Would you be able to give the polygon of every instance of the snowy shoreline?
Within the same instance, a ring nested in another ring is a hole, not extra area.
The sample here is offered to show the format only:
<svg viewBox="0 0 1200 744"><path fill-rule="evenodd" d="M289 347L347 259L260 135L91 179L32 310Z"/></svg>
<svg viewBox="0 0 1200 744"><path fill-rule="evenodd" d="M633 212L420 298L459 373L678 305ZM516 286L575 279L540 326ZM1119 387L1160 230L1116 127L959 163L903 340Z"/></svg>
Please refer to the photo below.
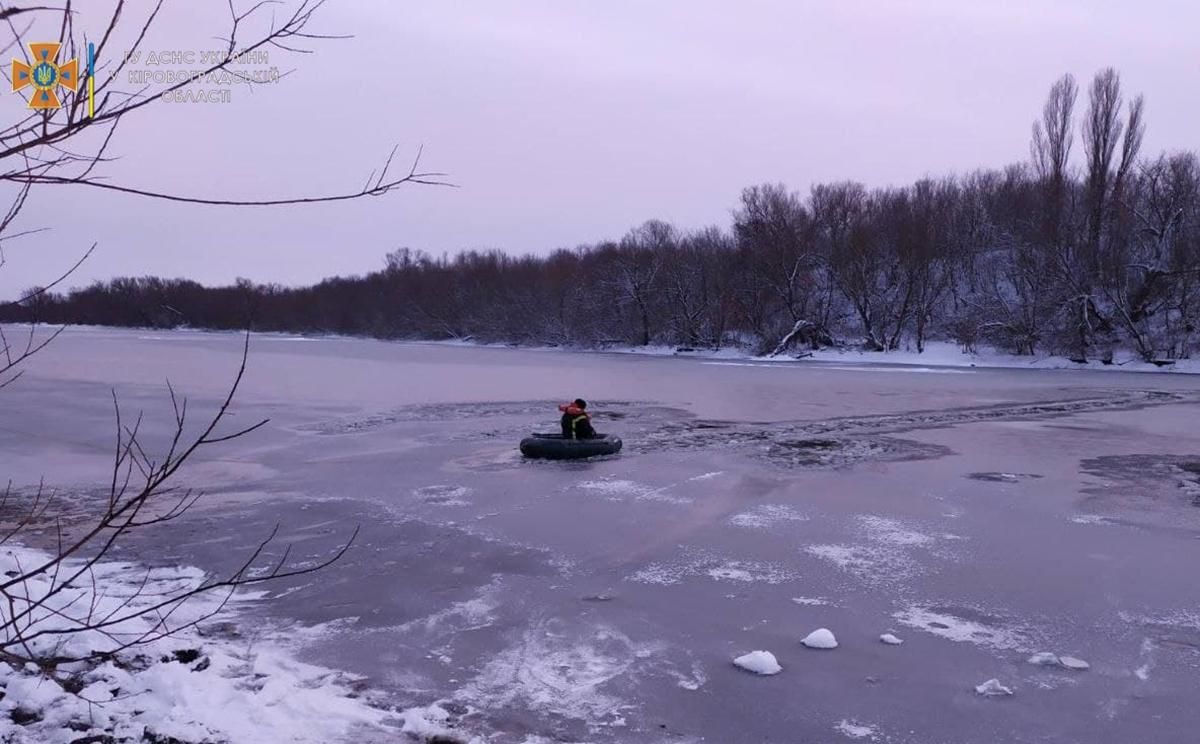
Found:
<svg viewBox="0 0 1200 744"><path fill-rule="evenodd" d="M273 341L296 342L325 340L369 341L385 344L472 348L557 353L604 354L699 359L710 363L783 368L810 366L824 369L853 368L881 370L892 368L913 371L984 369L1068 370L1172 374L1200 374L1200 359L1185 359L1163 366L1144 362L1128 351L1118 354L1110 365L1094 360L1084 363L1053 355L1025 357L985 347L974 353L964 353L956 342L928 341L923 352L906 349L882 352L864 351L852 348L831 348L770 356L758 355L733 347L716 350L665 345L618 345L594 347L577 346L529 345L505 342L484 342L471 339L390 339L329 333L311 334L290 332L254 331L252 337ZM144 340L168 340L192 337L242 335L241 331L186 328L160 329L73 325L69 331L91 333L115 332L136 334Z"/></svg>
<svg viewBox="0 0 1200 744"><path fill-rule="evenodd" d="M578 347L530 346L501 343L487 343L468 340L402 340L397 343L479 348L514 349L532 351L590 353L701 359L713 364L786 368L808 366L827 369L844 369L851 366L865 369L920 368L924 371L978 368L984 369L1079 370L1114 372L1200 374L1200 359L1179 360L1168 366L1160 366L1142 361L1131 355L1120 356L1110 365L1096 360L1081 364L1059 356L1022 357L991 349L969 354L962 351L958 344L950 342L929 342L922 353L909 350L874 352L845 348L830 348L776 356L757 355L734 348L714 350L658 345L642 346Z"/></svg>
<svg viewBox="0 0 1200 744"><path fill-rule="evenodd" d="M305 642L338 629L332 626L269 628L258 622L243 622L248 608L265 597L265 593L241 591L222 608L225 592L199 595L170 616L176 632L161 638L154 630L156 617L133 617L109 628L43 636L20 648L23 653L40 659L85 657L151 633L148 642L93 660L41 664L0 662L0 741L16 744L70 744L77 741L257 744L272 741L314 744L403 740L406 735L457 737L436 707L398 711L367 689L363 677L300 661L297 654ZM92 608L87 617L125 614L200 585L206 579L203 571L190 567L148 569L133 563L110 561L96 564L93 579L56 595L33 615L26 636L36 631L78 630L79 608ZM50 554L10 543L0 550L0 570L10 574L44 563ZM24 582L33 601L48 595L51 580L42 575Z"/></svg>

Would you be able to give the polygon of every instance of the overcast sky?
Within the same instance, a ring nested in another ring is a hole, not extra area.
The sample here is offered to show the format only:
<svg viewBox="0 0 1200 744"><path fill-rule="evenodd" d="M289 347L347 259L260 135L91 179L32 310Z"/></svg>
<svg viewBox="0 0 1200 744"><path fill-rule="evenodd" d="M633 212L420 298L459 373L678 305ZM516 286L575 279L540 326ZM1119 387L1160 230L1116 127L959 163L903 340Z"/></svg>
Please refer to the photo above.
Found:
<svg viewBox="0 0 1200 744"><path fill-rule="evenodd" d="M52 227L48 233L4 244L0 297L46 281L94 241L100 246L72 284L119 275L185 276L210 284L241 277L292 285L377 269L385 253L403 245L438 253L476 247L535 253L615 237L648 218L663 218L685 228L727 223L741 188L762 181L781 181L802 191L817 181L853 179L872 185L902 184L921 177L1002 165L1027 158L1029 129L1053 80L1069 71L1085 83L1101 66L1116 66L1128 93L1143 92L1147 99L1146 152L1195 148L1200 109L1199 6L1190 0L1009 0L1003 3L966 0L643 0L567 1L331 0L316 19L316 30L355 38L317 43L315 54L295 58L273 49L268 64L295 73L252 92L235 87L228 103L156 103L118 131L113 152L122 158L104 171L116 182L198 196L255 198L329 193L358 188L395 143L406 159L423 143L427 168L447 171L460 189L414 187L360 203L271 210L182 206L67 187L45 187L33 195L19 228ZM148 49L203 50L226 31L222 2L168 2ZM79 3L82 25L99 23L104 1ZM0 109L8 122L21 110L7 93ZM147 0L133 0L130 23L151 5Z"/></svg>

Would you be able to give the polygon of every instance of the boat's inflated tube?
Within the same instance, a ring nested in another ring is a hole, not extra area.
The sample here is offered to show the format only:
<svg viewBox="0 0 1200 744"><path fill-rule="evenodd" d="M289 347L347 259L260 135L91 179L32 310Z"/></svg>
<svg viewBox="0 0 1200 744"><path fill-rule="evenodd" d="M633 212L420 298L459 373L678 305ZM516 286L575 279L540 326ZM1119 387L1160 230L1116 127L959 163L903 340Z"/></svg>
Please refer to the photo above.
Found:
<svg viewBox="0 0 1200 744"><path fill-rule="evenodd" d="M614 454L620 451L622 444L620 438L603 434L587 439L570 439L556 433L536 433L520 441L520 451L525 457L551 459L574 459Z"/></svg>

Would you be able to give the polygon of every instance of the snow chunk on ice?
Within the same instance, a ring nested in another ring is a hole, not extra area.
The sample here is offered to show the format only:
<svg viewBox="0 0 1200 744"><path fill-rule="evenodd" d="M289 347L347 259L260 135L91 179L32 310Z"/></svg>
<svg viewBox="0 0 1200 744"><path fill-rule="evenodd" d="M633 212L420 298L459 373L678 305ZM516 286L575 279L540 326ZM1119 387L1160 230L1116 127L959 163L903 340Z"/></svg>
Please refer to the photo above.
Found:
<svg viewBox="0 0 1200 744"><path fill-rule="evenodd" d="M1031 664L1041 666L1058 666L1060 663L1058 656L1050 652L1038 652L1029 657L1027 661Z"/></svg>
<svg viewBox="0 0 1200 744"><path fill-rule="evenodd" d="M759 675L773 675L779 673L782 669L772 652L757 650L734 659L734 664L741 668Z"/></svg>
<svg viewBox="0 0 1200 744"><path fill-rule="evenodd" d="M1075 657L1067 656L1063 656L1059 658L1060 665L1067 669L1075 671L1084 671L1090 668L1090 664L1083 660Z"/></svg>
<svg viewBox="0 0 1200 744"><path fill-rule="evenodd" d="M1090 664L1084 660L1069 656L1059 656L1050 652L1040 652L1029 657L1028 662L1033 665L1060 667L1076 671L1082 671L1090 668Z"/></svg>
<svg viewBox="0 0 1200 744"><path fill-rule="evenodd" d="M875 738L878 730L873 726L864 724L844 719L835 726L835 730L847 737L852 739Z"/></svg>
<svg viewBox="0 0 1200 744"><path fill-rule="evenodd" d="M993 678L975 687L976 694L987 697L1002 696L1009 696L1013 695L1012 689L1001 684L998 679Z"/></svg>
<svg viewBox="0 0 1200 744"><path fill-rule="evenodd" d="M434 704L426 707L413 708L403 711L400 715L404 722L401 731L423 740L438 737L448 737L449 731L445 725L450 718L450 714L438 705Z"/></svg>
<svg viewBox="0 0 1200 744"><path fill-rule="evenodd" d="M805 647L816 649L832 649L837 648L838 644L834 635L831 631L825 628L820 628L807 635L801 642Z"/></svg>
<svg viewBox="0 0 1200 744"><path fill-rule="evenodd" d="M790 600L798 605L809 606L824 606L832 604L829 601L823 598L811 597L794 597Z"/></svg>
<svg viewBox="0 0 1200 744"><path fill-rule="evenodd" d="M883 643L889 645L901 645L904 641L891 633L885 633L880 636L879 640Z"/></svg>

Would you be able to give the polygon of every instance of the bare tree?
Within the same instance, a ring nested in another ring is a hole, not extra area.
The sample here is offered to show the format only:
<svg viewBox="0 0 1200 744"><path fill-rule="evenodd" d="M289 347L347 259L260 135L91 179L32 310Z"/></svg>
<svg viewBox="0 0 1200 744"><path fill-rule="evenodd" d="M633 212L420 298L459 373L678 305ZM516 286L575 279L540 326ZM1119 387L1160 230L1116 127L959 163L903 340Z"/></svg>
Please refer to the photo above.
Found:
<svg viewBox="0 0 1200 744"><path fill-rule="evenodd" d="M1032 158L1040 178L1062 187L1067 179L1071 151L1073 144L1073 113L1078 91L1074 77L1068 73L1058 80L1052 87L1044 106L1041 121L1034 121L1031 148Z"/></svg>
<svg viewBox="0 0 1200 744"><path fill-rule="evenodd" d="M719 348L723 342L729 320L731 283L728 275L729 259L734 249L729 237L718 228L711 227L692 234L682 236L674 246L668 249L664 259L664 273L663 288L667 321L673 342L692 347Z"/></svg>
<svg viewBox="0 0 1200 744"><path fill-rule="evenodd" d="M1052 250L1062 253L1070 249L1064 242L1069 214L1068 205L1070 178L1070 159L1074 141L1073 132L1074 123L1073 119L1078 90L1074 77L1067 73L1053 85L1044 106L1041 121L1034 122L1031 148L1033 163L1044 192L1042 203L1044 236Z"/></svg>
<svg viewBox="0 0 1200 744"><path fill-rule="evenodd" d="M153 616L151 628L139 638L113 638L111 646L96 653L109 654L179 631L173 615L184 603L201 594L233 591L248 584L310 572L341 557L354 539L352 534L330 558L317 567L294 565L287 549L273 549L274 531L231 573L149 603L125 602L119 610L100 616L87 607L53 608L55 598L88 580L90 570L127 537L183 517L202 494L174 486L181 471L197 451L250 434L266 422L228 433L221 428L244 373L249 340L247 335L240 366L224 400L196 435L188 434L187 401L169 390L175 412L174 433L161 454L143 440L141 415L129 424L115 398L117 439L106 497L92 504L91 521L77 538L66 539L59 504L43 486L30 496L5 488L0 513L9 528L4 540L20 540L30 525L47 520L56 526L57 546L49 559L0 580L0 658L13 663L32 661L50 668L61 659L41 657L33 651L37 638L86 631L105 633L135 616ZM268 198L164 192L111 180L105 172L121 124L154 101L194 83L196 77L133 90L121 87L129 60L139 53L164 4L159 0L129 27L131 8L117 0L95 45L97 57L108 61L94 73L95 109L89 112L82 85L65 94L60 108L36 108L0 129L0 180L12 189L11 202L0 223L0 244L38 232L15 227L33 188L64 187L107 190L136 198L233 207L263 207L345 201L388 194L404 184L444 184L441 174L420 170L420 148L406 173L393 174L394 150L361 186L338 192ZM229 2L229 24L220 54L210 61L201 76L223 71L251 85L260 82L233 67L245 54L267 49L306 54L308 42L331 38L311 30L312 19L325 0L302 0L280 17L275 3L259 2L242 11ZM28 333L18 340L0 326L0 387L17 379L26 363L62 331L38 332L37 324L52 289L67 279L92 252L94 245L58 279L28 292L7 307L20 307L32 318ZM76 24L79 10L68 0L63 7L6 7L0 17L12 35L6 47L25 55L26 37L34 24L16 25L25 15L58 32L57 44L72 58L86 46ZM134 40L126 55L106 55L124 32ZM265 32L248 38L246 30L256 23L268 24Z"/></svg>
<svg viewBox="0 0 1200 744"><path fill-rule="evenodd" d="M187 203L236 207L258 207L337 202L384 195L406 184L448 185L443 174L421 170L419 147L408 171L397 175L392 168L396 147L360 187L333 193L263 199L182 194L158 191L115 181L104 172L120 124L153 102L221 71L248 85L261 85L271 81L250 77L235 66L248 55L267 49L293 53L308 53L307 43L333 37L310 30L314 15L327 0L302 0L278 20L273 3L259 2L242 11L229 2L229 23L221 50L199 74L159 85L149 83L135 90L123 87L129 62L144 51L143 46L164 4L160 0L129 28L126 0L118 0L104 24L103 35L95 44L96 58L106 60L95 72L95 108L89 112L83 85L66 95L59 109L32 109L24 117L0 128L0 181L14 187L10 203L0 223L0 267L6 242L38 233L39 229L17 231L14 225L34 187L59 186L99 189L140 197ZM59 31L57 42L69 57L77 57L86 46L76 28L78 13L69 0L61 10L43 7L7 8L3 20L12 35L6 47L27 56L26 37L33 23L19 29L12 17L26 14ZM18 351L3 342L7 366L0 374L11 373L46 344L36 343ZM123 55L106 55L124 30L135 39ZM246 29L258 22L269 22L266 32L248 39ZM83 258L60 278L42 289L42 293L62 282L82 263ZM19 91L28 100L29 92Z"/></svg>
<svg viewBox="0 0 1200 744"><path fill-rule="evenodd" d="M1128 241L1122 243L1120 251L1114 251L1106 280L1101 286L1113 315L1144 360L1153 361L1160 355L1176 358L1186 356L1190 337L1195 326L1189 312L1200 266L1196 259L1196 217L1200 204L1200 167L1195 156L1189 153L1170 157L1162 156L1144 167L1128 206L1137 226Z"/></svg>
<svg viewBox="0 0 1200 744"><path fill-rule="evenodd" d="M1086 225L1082 251L1063 273L1070 291L1063 306L1069 315L1076 317L1077 358L1086 359L1096 334L1108 337L1107 357L1111 359L1112 323L1101 309L1096 296L1097 283L1103 283L1106 259L1111 253L1120 253L1120 247L1114 245L1118 213L1129 171L1138 155L1144 131L1142 120L1143 104L1140 96L1131 103L1127 120L1122 119L1121 108L1123 101L1119 75L1110 67L1097 73L1090 88L1088 106L1082 126L1086 162L1084 190ZM1117 147L1121 145L1121 161L1116 161Z"/></svg>
<svg viewBox="0 0 1200 744"><path fill-rule="evenodd" d="M909 202L908 229L899 245L900 255L908 291L908 301L912 309L914 339L918 353L923 353L931 324L939 314L953 279L953 266L958 250L954 243L952 228L955 206L959 200L957 184L952 179L937 183L927 180L920 181L913 188ZM893 347L897 345L902 327L898 325L892 341Z"/></svg>
<svg viewBox="0 0 1200 744"><path fill-rule="evenodd" d="M1087 242L1094 261L1099 250L1114 172L1114 157L1125 125L1121 118L1122 98L1119 75L1110 67L1096 74L1090 89L1088 106L1082 126L1086 163L1086 197L1089 217Z"/></svg>
<svg viewBox="0 0 1200 744"><path fill-rule="evenodd" d="M828 328L832 284L825 269L828 257L818 252L818 225L800 197L780 184L764 184L742 190L740 207L734 212L734 230L739 242L753 259L752 268L756 281L767 288L778 306L782 308L783 321L775 328L771 342L772 354L779 354L795 342L805 342L813 348L833 342Z"/></svg>
<svg viewBox="0 0 1200 744"><path fill-rule="evenodd" d="M660 288L663 277L663 263L668 251L676 244L678 237L673 227L663 221L651 220L629 232L611 252L610 272L606 284L616 295L621 303L631 310L638 330L637 343L647 347L654 339L661 302Z"/></svg>

